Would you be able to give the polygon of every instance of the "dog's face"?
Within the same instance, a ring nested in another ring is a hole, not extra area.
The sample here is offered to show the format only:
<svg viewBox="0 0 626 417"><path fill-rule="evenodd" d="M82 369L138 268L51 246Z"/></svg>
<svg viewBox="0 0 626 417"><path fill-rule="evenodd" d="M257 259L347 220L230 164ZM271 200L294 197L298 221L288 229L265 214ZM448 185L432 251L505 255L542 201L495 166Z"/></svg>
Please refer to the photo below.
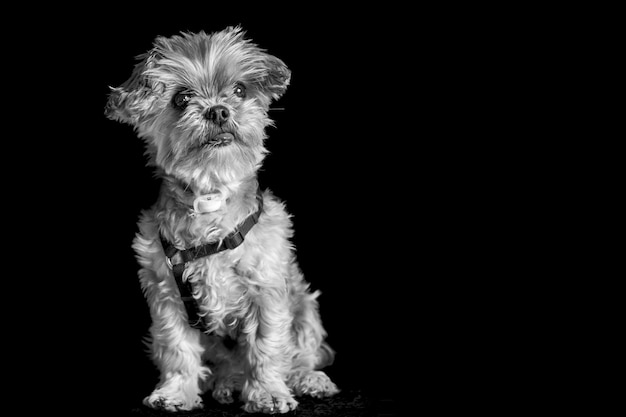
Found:
<svg viewBox="0 0 626 417"><path fill-rule="evenodd" d="M201 190L213 185L236 182L256 171L264 157L265 127L271 124L267 111L272 100L277 100L285 91L290 81L290 72L282 61L270 55L246 39L241 28L229 28L210 35L203 32L156 39L152 50L141 56L130 78L118 88L112 88L106 111L107 118L131 124L146 141L150 162L162 168L167 173Z"/></svg>

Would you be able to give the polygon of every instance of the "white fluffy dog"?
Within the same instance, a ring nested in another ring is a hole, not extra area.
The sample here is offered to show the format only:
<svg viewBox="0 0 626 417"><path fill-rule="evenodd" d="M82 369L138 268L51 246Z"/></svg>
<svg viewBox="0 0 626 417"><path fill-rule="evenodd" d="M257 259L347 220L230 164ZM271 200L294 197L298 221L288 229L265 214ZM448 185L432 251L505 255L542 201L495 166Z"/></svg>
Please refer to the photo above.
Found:
<svg viewBox="0 0 626 417"><path fill-rule="evenodd" d="M246 412L285 413L298 406L293 395L331 396L339 390L321 368L331 363L334 353L326 343L318 311L317 292L311 293L298 267L290 241L292 224L283 204L268 191L258 191L257 173L266 153L264 128L272 123L267 114L270 103L285 93L291 75L284 63L247 40L239 27L211 34L202 33L158 38L149 52L141 56L130 78L118 88L112 88L106 111L107 117L132 125L146 144L149 161L163 181L157 204L142 214L134 246L140 266L139 277L151 312L151 354L162 375L156 389L143 401L146 405L171 411L191 409L202 406L201 394L208 389L219 403L232 403L234 392L240 392Z"/></svg>

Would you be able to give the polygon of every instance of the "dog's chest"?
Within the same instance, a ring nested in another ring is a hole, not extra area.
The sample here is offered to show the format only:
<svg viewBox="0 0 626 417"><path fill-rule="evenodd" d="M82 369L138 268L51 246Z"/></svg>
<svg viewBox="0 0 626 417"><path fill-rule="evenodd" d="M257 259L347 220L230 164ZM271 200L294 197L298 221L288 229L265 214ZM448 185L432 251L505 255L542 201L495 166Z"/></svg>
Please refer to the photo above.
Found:
<svg viewBox="0 0 626 417"><path fill-rule="evenodd" d="M227 250L187 263L185 277L192 283L194 295L200 311L205 316L205 322L211 331L221 335L231 333L237 326L247 309L247 290L243 282L245 278L241 276L237 269L240 259L241 250ZM218 213L192 216L187 213L179 212L169 216L169 222L163 226L168 229L178 245L188 248L218 241L226 235L228 231L224 228L225 218Z"/></svg>
<svg viewBox="0 0 626 417"><path fill-rule="evenodd" d="M189 273L188 278L192 283L194 290L194 295L201 311L205 316L205 322L210 329L220 335L228 334L236 328L248 309L248 291L244 282L245 278L241 276L236 267L238 261L230 250L195 261L188 266Z"/></svg>

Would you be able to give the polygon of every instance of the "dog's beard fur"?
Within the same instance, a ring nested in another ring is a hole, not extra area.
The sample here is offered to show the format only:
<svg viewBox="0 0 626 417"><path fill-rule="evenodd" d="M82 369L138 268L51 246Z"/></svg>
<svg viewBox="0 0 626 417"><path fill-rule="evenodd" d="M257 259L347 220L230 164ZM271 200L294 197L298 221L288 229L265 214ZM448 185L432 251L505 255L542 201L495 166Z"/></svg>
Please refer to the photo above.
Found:
<svg viewBox="0 0 626 417"><path fill-rule="evenodd" d="M331 363L335 352L324 342L325 333L317 310L317 292L311 293L297 266L291 243L291 223L283 205L268 191L263 192L264 212L238 248L188 263L183 278L195 286L194 295L214 334L210 336L190 328L171 271L167 267L159 234L176 244L179 249L220 240L257 209L256 196L256 173L265 156L265 128L272 124L267 113L271 102L281 96L289 84L290 73L284 63L245 39L241 28L229 28L214 34L189 34L157 39L152 50L141 56L130 78L118 88L112 88L106 111L108 118L131 124L145 141L149 162L164 180L158 203L143 214L133 246L141 267L140 280L151 310L152 357L161 371L161 381L152 394L144 400L147 405L172 411L200 407L201 380L219 402L233 402L233 391L240 391L247 411L268 413L288 411L298 405L292 394L322 397L336 394L337 388L323 372L316 370ZM191 214L187 189L197 196L217 190L226 197L224 204L217 212ZM237 340L237 347L231 350L224 348L221 338L227 335ZM225 110L223 121L213 117L209 111L218 107ZM183 106L176 99L182 93L187 95ZM244 85L245 95L235 89Z"/></svg>
<svg viewBox="0 0 626 417"><path fill-rule="evenodd" d="M148 139L150 156L153 164L163 169L167 175L171 175L198 190L207 190L235 184L253 175L261 164L266 153L263 143L265 138L264 129L270 122L264 109L252 102L229 104L224 100L206 99L197 97L192 99L186 109L180 111L170 107L163 110L162 114L149 125L140 134ZM231 116L229 121L221 127L207 120L202 114L214 104L227 105ZM222 132L233 133L234 139L230 144L222 145L211 143L211 138Z"/></svg>

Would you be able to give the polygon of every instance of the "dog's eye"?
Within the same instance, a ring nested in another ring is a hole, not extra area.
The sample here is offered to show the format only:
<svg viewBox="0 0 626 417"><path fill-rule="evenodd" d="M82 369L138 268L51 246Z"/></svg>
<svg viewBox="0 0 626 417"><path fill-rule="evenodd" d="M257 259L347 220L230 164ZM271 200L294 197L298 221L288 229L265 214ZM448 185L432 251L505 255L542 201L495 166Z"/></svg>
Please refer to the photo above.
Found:
<svg viewBox="0 0 626 417"><path fill-rule="evenodd" d="M236 83L234 89L234 93L237 97L242 98L244 98L246 95L246 89L244 85L240 83Z"/></svg>
<svg viewBox="0 0 626 417"><path fill-rule="evenodd" d="M183 92L181 92L176 94L173 98L172 103L174 107L180 109L184 109L192 98L192 94Z"/></svg>

